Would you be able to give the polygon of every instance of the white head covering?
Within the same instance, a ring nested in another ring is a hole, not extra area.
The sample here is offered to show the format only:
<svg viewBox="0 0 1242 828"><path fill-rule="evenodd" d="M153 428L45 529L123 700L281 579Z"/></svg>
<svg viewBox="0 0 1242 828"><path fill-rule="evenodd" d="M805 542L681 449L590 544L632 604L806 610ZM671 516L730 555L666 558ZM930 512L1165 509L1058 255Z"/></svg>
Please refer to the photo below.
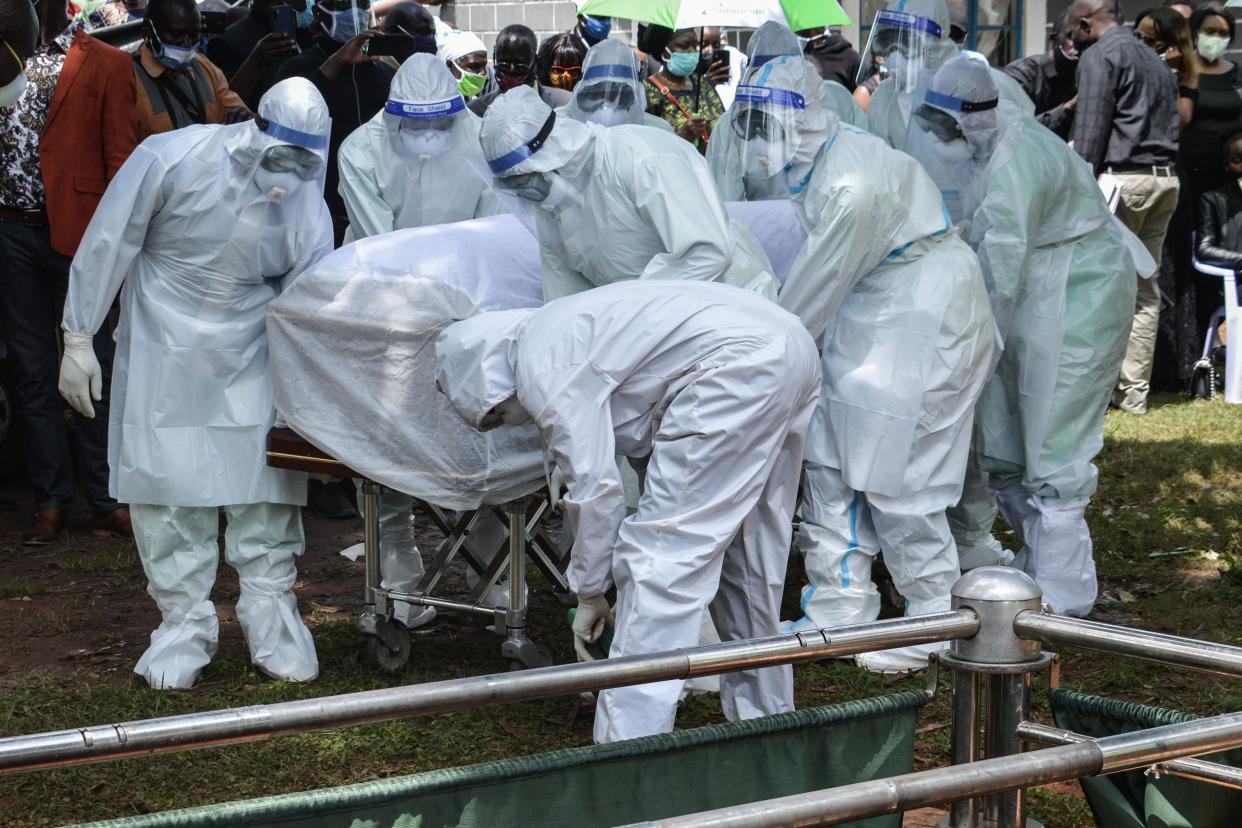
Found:
<svg viewBox="0 0 1242 828"><path fill-rule="evenodd" d="M436 56L441 62L455 61L469 54L477 52L487 52L486 46L482 40L470 31L455 30L444 35L439 44Z"/></svg>
<svg viewBox="0 0 1242 828"><path fill-rule="evenodd" d="M555 117L552 110L532 87L522 86L511 90L497 98L487 110L480 133L480 142L486 161L496 177L560 171L568 167L577 167L585 157L589 157L594 127L566 117Z"/></svg>
<svg viewBox="0 0 1242 828"><path fill-rule="evenodd" d="M486 415L497 405L516 393L515 369L517 340L530 316L536 309L527 308L482 313L450 325L436 339L436 386L449 400L455 410L467 424L477 429Z"/></svg>

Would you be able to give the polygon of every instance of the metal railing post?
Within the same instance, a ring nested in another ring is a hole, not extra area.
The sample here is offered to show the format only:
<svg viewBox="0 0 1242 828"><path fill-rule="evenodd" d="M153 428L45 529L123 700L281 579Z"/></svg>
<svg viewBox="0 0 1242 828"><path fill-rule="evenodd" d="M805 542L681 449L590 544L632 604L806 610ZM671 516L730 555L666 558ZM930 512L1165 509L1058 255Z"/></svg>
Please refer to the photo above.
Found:
<svg viewBox="0 0 1242 828"><path fill-rule="evenodd" d="M1039 611L1042 594L1036 582L1018 570L1005 567L982 567L965 574L953 587L953 608L974 610L980 620L980 632L971 638L954 641L949 653L940 655L940 665L954 672L953 683L952 764L962 765L982 758L997 759L1021 753L1022 744L1017 731L1028 712L1031 674L1048 667L1052 658L1040 651L1038 642L1020 638L1015 631L1014 620L1022 612ZM981 806L976 798L953 802L948 820L941 824L951 828L1026 828L1025 790L1019 789L986 795Z"/></svg>

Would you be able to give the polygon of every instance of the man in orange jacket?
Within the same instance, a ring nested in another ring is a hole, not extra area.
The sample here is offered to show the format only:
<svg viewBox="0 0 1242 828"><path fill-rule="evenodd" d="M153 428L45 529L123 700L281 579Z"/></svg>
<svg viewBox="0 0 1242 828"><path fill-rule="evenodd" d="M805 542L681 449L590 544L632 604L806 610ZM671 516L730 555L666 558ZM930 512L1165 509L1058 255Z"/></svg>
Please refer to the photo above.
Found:
<svg viewBox="0 0 1242 828"><path fill-rule="evenodd" d="M44 545L53 542L63 530L77 483L93 515L93 535L132 535L128 510L108 495L107 419L75 416L70 427L58 389L59 331L71 259L107 185L136 145L134 74L128 54L69 28L64 3L44 2L36 7L40 16L40 44L25 61L26 86L12 106L0 108L0 260L5 264L0 270L0 316L13 373L18 417L23 425L27 475L35 491L37 510L33 524L21 537L26 545ZM110 373L112 358L111 329L97 333L93 342L101 365ZM14 14L12 6L28 6L30 0L0 0L0 20ZM103 405L106 411L108 377L105 372Z"/></svg>

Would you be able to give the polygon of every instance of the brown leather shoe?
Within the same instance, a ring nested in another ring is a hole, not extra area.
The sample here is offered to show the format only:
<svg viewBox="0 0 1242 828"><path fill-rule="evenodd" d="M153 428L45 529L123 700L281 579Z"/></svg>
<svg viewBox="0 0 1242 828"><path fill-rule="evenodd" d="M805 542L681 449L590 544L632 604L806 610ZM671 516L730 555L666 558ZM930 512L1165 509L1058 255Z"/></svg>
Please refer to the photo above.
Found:
<svg viewBox="0 0 1242 828"><path fill-rule="evenodd" d="M92 521L91 535L97 537L113 537L134 538L129 508L123 506L111 512L95 516Z"/></svg>
<svg viewBox="0 0 1242 828"><path fill-rule="evenodd" d="M51 508L41 508L37 512L32 526L22 534L21 539L23 545L30 546L41 546L48 545L54 542L65 528L66 518L66 513L62 510Z"/></svg>

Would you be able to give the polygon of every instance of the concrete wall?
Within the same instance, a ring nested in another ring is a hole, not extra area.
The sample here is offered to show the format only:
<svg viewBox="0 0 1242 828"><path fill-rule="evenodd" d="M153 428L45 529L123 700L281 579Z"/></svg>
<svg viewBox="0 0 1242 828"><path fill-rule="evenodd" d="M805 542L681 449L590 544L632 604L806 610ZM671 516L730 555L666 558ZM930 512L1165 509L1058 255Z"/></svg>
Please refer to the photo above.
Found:
<svg viewBox="0 0 1242 828"><path fill-rule="evenodd" d="M549 35L569 30L576 24L576 3L565 0L468 0L451 0L439 8L441 17L458 28L468 30L480 36L491 47L499 30L510 24L521 23L533 29L541 41Z"/></svg>

